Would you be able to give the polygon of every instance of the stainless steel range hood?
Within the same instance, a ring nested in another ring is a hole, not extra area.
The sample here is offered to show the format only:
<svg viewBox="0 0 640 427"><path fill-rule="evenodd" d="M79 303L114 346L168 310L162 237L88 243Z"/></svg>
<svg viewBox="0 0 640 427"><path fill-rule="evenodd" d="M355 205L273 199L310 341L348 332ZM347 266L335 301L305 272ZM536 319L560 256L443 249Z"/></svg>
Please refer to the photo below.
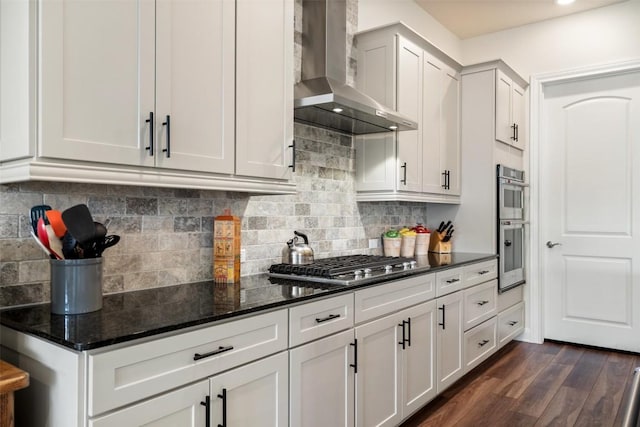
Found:
<svg viewBox="0 0 640 427"><path fill-rule="evenodd" d="M418 129L416 122L381 104L353 87L346 84L346 21L346 0L303 0L302 65L302 81L294 87L294 118L298 122L331 129L355 135L402 130Z"/></svg>

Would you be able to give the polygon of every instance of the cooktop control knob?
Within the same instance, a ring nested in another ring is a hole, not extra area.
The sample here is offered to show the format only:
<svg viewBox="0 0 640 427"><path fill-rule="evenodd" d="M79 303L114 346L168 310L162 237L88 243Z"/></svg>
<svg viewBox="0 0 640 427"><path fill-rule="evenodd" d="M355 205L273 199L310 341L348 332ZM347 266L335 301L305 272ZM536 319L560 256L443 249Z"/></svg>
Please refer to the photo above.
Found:
<svg viewBox="0 0 640 427"><path fill-rule="evenodd" d="M413 269L417 267L417 261L413 260L411 261L410 262L410 268Z"/></svg>
<svg viewBox="0 0 640 427"><path fill-rule="evenodd" d="M385 273L389 273L392 272L393 268L391 265L385 265L384 267Z"/></svg>
<svg viewBox="0 0 640 427"><path fill-rule="evenodd" d="M370 268L366 268L362 271L364 271L365 277L370 276L372 272L372 269Z"/></svg>
<svg viewBox="0 0 640 427"><path fill-rule="evenodd" d="M410 263L408 262L404 262L402 263L403 269L404 270L408 270L410 267Z"/></svg>
<svg viewBox="0 0 640 427"><path fill-rule="evenodd" d="M362 270L356 270L352 273L357 277L362 276L363 272Z"/></svg>

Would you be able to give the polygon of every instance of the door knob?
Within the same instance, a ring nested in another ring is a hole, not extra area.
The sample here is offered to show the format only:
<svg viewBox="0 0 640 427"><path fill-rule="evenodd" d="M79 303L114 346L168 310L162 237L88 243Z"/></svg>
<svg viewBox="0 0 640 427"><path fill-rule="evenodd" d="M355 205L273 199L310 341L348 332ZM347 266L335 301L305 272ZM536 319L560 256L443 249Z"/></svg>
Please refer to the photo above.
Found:
<svg viewBox="0 0 640 427"><path fill-rule="evenodd" d="M547 240L546 245L549 248L553 248L554 246L561 245L561 243L554 243L550 241L548 241Z"/></svg>

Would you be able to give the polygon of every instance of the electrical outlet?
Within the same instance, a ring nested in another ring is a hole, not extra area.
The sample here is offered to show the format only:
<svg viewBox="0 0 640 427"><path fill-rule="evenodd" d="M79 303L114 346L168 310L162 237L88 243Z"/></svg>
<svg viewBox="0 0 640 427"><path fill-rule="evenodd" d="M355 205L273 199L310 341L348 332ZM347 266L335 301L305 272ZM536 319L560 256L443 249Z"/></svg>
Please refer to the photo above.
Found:
<svg viewBox="0 0 640 427"><path fill-rule="evenodd" d="M369 247L370 249L374 249L379 247L379 239L369 239Z"/></svg>
<svg viewBox="0 0 640 427"><path fill-rule="evenodd" d="M246 260L246 249L242 248L241 247L240 256L240 260L241 262L245 262Z"/></svg>

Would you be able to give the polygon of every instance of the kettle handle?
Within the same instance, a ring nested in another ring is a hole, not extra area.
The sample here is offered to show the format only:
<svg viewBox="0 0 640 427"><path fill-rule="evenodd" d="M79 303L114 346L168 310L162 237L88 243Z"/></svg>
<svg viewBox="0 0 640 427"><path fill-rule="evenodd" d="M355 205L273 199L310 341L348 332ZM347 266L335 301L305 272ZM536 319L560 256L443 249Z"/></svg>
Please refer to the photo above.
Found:
<svg viewBox="0 0 640 427"><path fill-rule="evenodd" d="M303 238L304 244L308 244L308 239L307 235L304 234L300 232L296 231L294 231L294 234Z"/></svg>

